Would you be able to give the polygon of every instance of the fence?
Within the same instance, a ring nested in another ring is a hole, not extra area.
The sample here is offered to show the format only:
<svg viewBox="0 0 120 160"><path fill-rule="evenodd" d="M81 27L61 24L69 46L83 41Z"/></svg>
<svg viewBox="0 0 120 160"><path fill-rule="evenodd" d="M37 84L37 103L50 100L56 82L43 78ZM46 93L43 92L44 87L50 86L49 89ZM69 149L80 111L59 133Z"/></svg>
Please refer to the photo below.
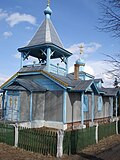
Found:
<svg viewBox="0 0 120 160"><path fill-rule="evenodd" d="M14 142L15 136L15 131L14 126L13 126L6 124L0 124L0 142L6 143L6 144L14 146L14 144L15 140Z"/></svg>
<svg viewBox="0 0 120 160"><path fill-rule="evenodd" d="M112 135L116 133L116 122L112 122L114 123L111 123L99 125L98 130L98 140L100 140L107 137Z"/></svg>
<svg viewBox="0 0 120 160"><path fill-rule="evenodd" d="M52 131L46 131L38 129L31 129L23 128L19 128L18 132L19 134L18 143L18 147L25 149L29 151L37 152L43 154L43 155L47 155L49 154L53 156L56 156L57 152L57 147L56 149L57 143L57 133Z"/></svg>
<svg viewBox="0 0 120 160"><path fill-rule="evenodd" d="M77 153L81 150L88 146L89 145L95 144L96 143L100 140L109 136L116 134L116 122L112 122L114 123L110 123L92 127L78 130L69 131L64 132L63 150L64 155L65 154L69 154L68 155ZM120 125L120 120L119 122L119 127Z"/></svg>
<svg viewBox="0 0 120 160"><path fill-rule="evenodd" d="M71 155L69 154L74 154L78 152L89 145L95 144L96 143L95 138L95 127L92 127L84 129L69 131L64 133L63 149L63 153L66 154Z"/></svg>
<svg viewBox="0 0 120 160"><path fill-rule="evenodd" d="M120 119L118 122L118 132L120 135Z"/></svg>
<svg viewBox="0 0 120 160"><path fill-rule="evenodd" d="M1 124L0 122L0 142L1 142L21 148L22 148L29 151L37 152L41 154L46 155L51 154L49 155L60 157L64 154L68 154L68 155L77 153L89 145L95 144L96 143L100 140L111 135L115 134L117 130L118 130L120 134L120 121L118 121L118 125L116 130L116 122L101 125L83 129L68 131L59 131L59 132L47 130L35 129L22 128L17 126L17 125L12 126L7 124Z"/></svg>

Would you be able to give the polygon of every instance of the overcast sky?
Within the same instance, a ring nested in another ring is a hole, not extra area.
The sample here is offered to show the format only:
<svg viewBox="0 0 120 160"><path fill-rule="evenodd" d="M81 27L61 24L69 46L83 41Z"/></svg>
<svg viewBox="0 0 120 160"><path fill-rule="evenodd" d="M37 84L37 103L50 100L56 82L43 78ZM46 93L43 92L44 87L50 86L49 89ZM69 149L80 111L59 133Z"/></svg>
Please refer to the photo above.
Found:
<svg viewBox="0 0 120 160"><path fill-rule="evenodd" d="M73 71L73 67L74 63L79 57L79 47L81 43L84 47L84 54L83 56L85 60L86 64L85 71L92 74L98 78L103 78L108 84L111 80L106 77L105 71L109 68L107 64L102 61L106 58L103 54L111 54L118 52L120 48L118 40L111 38L109 34L100 32L96 28L98 25L98 19L100 16L100 12L101 12L99 4L98 5L99 0L51 0L51 8L53 12L51 18L54 25L65 48L72 52L73 56L69 60L69 71ZM38 28L40 24L41 24L45 17L43 12L46 7L47 1L48 0L3 0L0 6L0 57L1 55L0 62L0 84L1 84L20 69L20 55L17 51L18 48L26 45L31 39Z"/></svg>

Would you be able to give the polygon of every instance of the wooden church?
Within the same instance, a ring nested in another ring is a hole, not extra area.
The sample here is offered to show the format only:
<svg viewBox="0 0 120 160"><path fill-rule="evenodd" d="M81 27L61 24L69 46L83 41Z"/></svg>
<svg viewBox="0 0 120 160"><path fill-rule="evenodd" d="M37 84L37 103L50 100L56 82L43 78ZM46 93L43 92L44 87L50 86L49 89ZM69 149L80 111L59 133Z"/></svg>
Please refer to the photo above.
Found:
<svg viewBox="0 0 120 160"><path fill-rule="evenodd" d="M83 59L79 59L75 62L74 69L74 73L68 73L68 62L69 58L72 54L64 48L62 43L52 23L51 18L52 11L49 4L48 4L46 9L44 10L45 18L43 22L28 45L17 50L21 53L21 63L30 56L34 57L39 60L39 64L34 64L22 66L20 70L1 86L2 98L2 109L3 115L2 119L6 121L10 121L12 123L18 123L23 126L32 127L49 127L61 129L76 128L81 128L93 125L98 122L100 123L107 122L113 120L113 115L115 110L115 116L117 116L117 112L118 104L117 102L119 93L119 89L109 88L103 88L102 85L103 82L102 79L95 79L95 77L87 73L85 73L83 69L85 65ZM55 65L54 60L59 59L63 62L64 66L63 68L58 65L59 64ZM114 106L113 102L114 98L116 102Z"/></svg>

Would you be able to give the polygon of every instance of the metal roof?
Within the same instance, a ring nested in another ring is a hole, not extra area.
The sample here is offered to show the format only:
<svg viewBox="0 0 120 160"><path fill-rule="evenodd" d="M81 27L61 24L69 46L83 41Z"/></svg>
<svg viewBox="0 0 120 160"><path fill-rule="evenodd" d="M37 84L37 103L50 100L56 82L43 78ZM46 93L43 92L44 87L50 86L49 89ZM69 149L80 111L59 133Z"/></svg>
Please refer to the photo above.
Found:
<svg viewBox="0 0 120 160"><path fill-rule="evenodd" d="M90 86L93 81L91 80L80 80L78 84L79 85L77 85L72 89L75 90L79 90L84 91Z"/></svg>
<svg viewBox="0 0 120 160"><path fill-rule="evenodd" d="M103 88L99 88L99 90L105 92L105 95L108 96L116 96L119 92L120 94L120 88L107 88L101 87Z"/></svg>
<svg viewBox="0 0 120 160"><path fill-rule="evenodd" d="M74 75L72 74L68 74L67 76L63 76L52 73L51 73L53 76L62 81L68 84L69 88L70 86L72 90L77 91L86 91L87 90L89 86L93 84L93 82L92 84L93 80L85 80L77 79L79 80L74 80ZM98 91L97 88L96 90Z"/></svg>
<svg viewBox="0 0 120 160"><path fill-rule="evenodd" d="M45 19L35 34L32 39L27 46L19 48L18 47L18 51L23 53L24 54L29 56L29 55L37 58L45 60L46 58L47 57L43 54L43 51L47 50L45 49L49 47L50 47L52 52L54 52L52 56L51 55L51 59L53 59L63 57L63 55L66 57L68 57L72 55L72 53L71 53L65 49L64 48L62 43L52 23L50 19Z"/></svg>
<svg viewBox="0 0 120 160"><path fill-rule="evenodd" d="M90 77L90 78L94 78L94 76L90 74L83 71L79 71L79 76L82 75L84 75ZM68 75L74 75L74 72L73 72Z"/></svg>
<svg viewBox="0 0 120 160"><path fill-rule="evenodd" d="M19 72L20 73L29 72L33 72L37 71L44 70L45 66L46 65L41 65L33 66L35 65L30 66L32 65L28 66L22 66L24 67L20 69Z"/></svg>
<svg viewBox="0 0 120 160"><path fill-rule="evenodd" d="M79 80L74 80L74 76L72 72L72 74L68 74L67 76L64 76L53 73L49 73L50 75L50 76L54 77L55 80L59 82L60 81L69 85L67 86L73 88L71 89L75 91L75 90L79 91L78 90L84 91L92 84L93 80L85 80L77 79ZM26 66L24 69L24 67L19 71L20 73L29 72L36 71L34 72L39 71L43 69L39 66L32 66L27 68Z"/></svg>
<svg viewBox="0 0 120 160"><path fill-rule="evenodd" d="M45 19L35 34L32 39L27 46L27 47L32 46L43 44L47 43L51 43L56 45L62 48L63 48L63 45L53 25L50 19Z"/></svg>
<svg viewBox="0 0 120 160"><path fill-rule="evenodd" d="M18 84L14 84L13 82L13 84L6 87L5 90L14 90L19 91L17 90L23 91L27 90L26 89Z"/></svg>
<svg viewBox="0 0 120 160"><path fill-rule="evenodd" d="M8 86L4 87L4 90L23 90L25 89L31 91L31 92L35 92L46 91L46 88L43 87L38 84L37 84L31 80L26 79L22 78L21 77L23 72L23 75L27 75L27 73L30 73L42 74L48 77L54 81L61 85L61 84L67 88L71 88L71 91L87 91L87 88L88 90L90 85L93 88L91 89L96 89L94 90L98 92L96 93L102 93L107 96L116 96L119 92L120 94L120 88L106 88L102 87L100 88L93 84L95 83L93 82L103 81L100 79L82 80L81 79L75 80L74 79L74 74L69 74L65 76L63 76L53 73L49 73L45 71L44 70L45 65L42 65L38 66L28 66L24 67L19 70L17 78L13 81L13 83ZM32 74L28 75L30 76ZM22 74L19 74L20 73Z"/></svg>
<svg viewBox="0 0 120 160"><path fill-rule="evenodd" d="M98 79L94 79L95 84L96 83L101 82L103 83L103 80L100 78Z"/></svg>
<svg viewBox="0 0 120 160"><path fill-rule="evenodd" d="M26 90L27 90L31 92L37 92L46 91L46 88L43 87L39 85L31 80L25 79L16 78L14 82L10 85L4 88L4 90L23 90L21 91Z"/></svg>

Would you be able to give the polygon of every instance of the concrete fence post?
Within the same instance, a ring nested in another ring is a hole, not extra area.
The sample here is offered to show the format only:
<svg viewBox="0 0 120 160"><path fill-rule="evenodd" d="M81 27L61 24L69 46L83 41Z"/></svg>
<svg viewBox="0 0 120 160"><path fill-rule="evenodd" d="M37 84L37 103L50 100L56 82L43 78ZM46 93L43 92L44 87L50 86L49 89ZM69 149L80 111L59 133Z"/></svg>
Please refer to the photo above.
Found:
<svg viewBox="0 0 120 160"><path fill-rule="evenodd" d="M116 116L116 134L118 134L118 118Z"/></svg>
<svg viewBox="0 0 120 160"><path fill-rule="evenodd" d="M57 157L62 157L63 155L63 145L64 131L63 130L59 130L57 133Z"/></svg>
<svg viewBox="0 0 120 160"><path fill-rule="evenodd" d="M14 127L15 127L15 145L14 143L15 147L18 147L18 124L16 123Z"/></svg>
<svg viewBox="0 0 120 160"><path fill-rule="evenodd" d="M95 137L96 143L98 143L98 123L96 124Z"/></svg>

